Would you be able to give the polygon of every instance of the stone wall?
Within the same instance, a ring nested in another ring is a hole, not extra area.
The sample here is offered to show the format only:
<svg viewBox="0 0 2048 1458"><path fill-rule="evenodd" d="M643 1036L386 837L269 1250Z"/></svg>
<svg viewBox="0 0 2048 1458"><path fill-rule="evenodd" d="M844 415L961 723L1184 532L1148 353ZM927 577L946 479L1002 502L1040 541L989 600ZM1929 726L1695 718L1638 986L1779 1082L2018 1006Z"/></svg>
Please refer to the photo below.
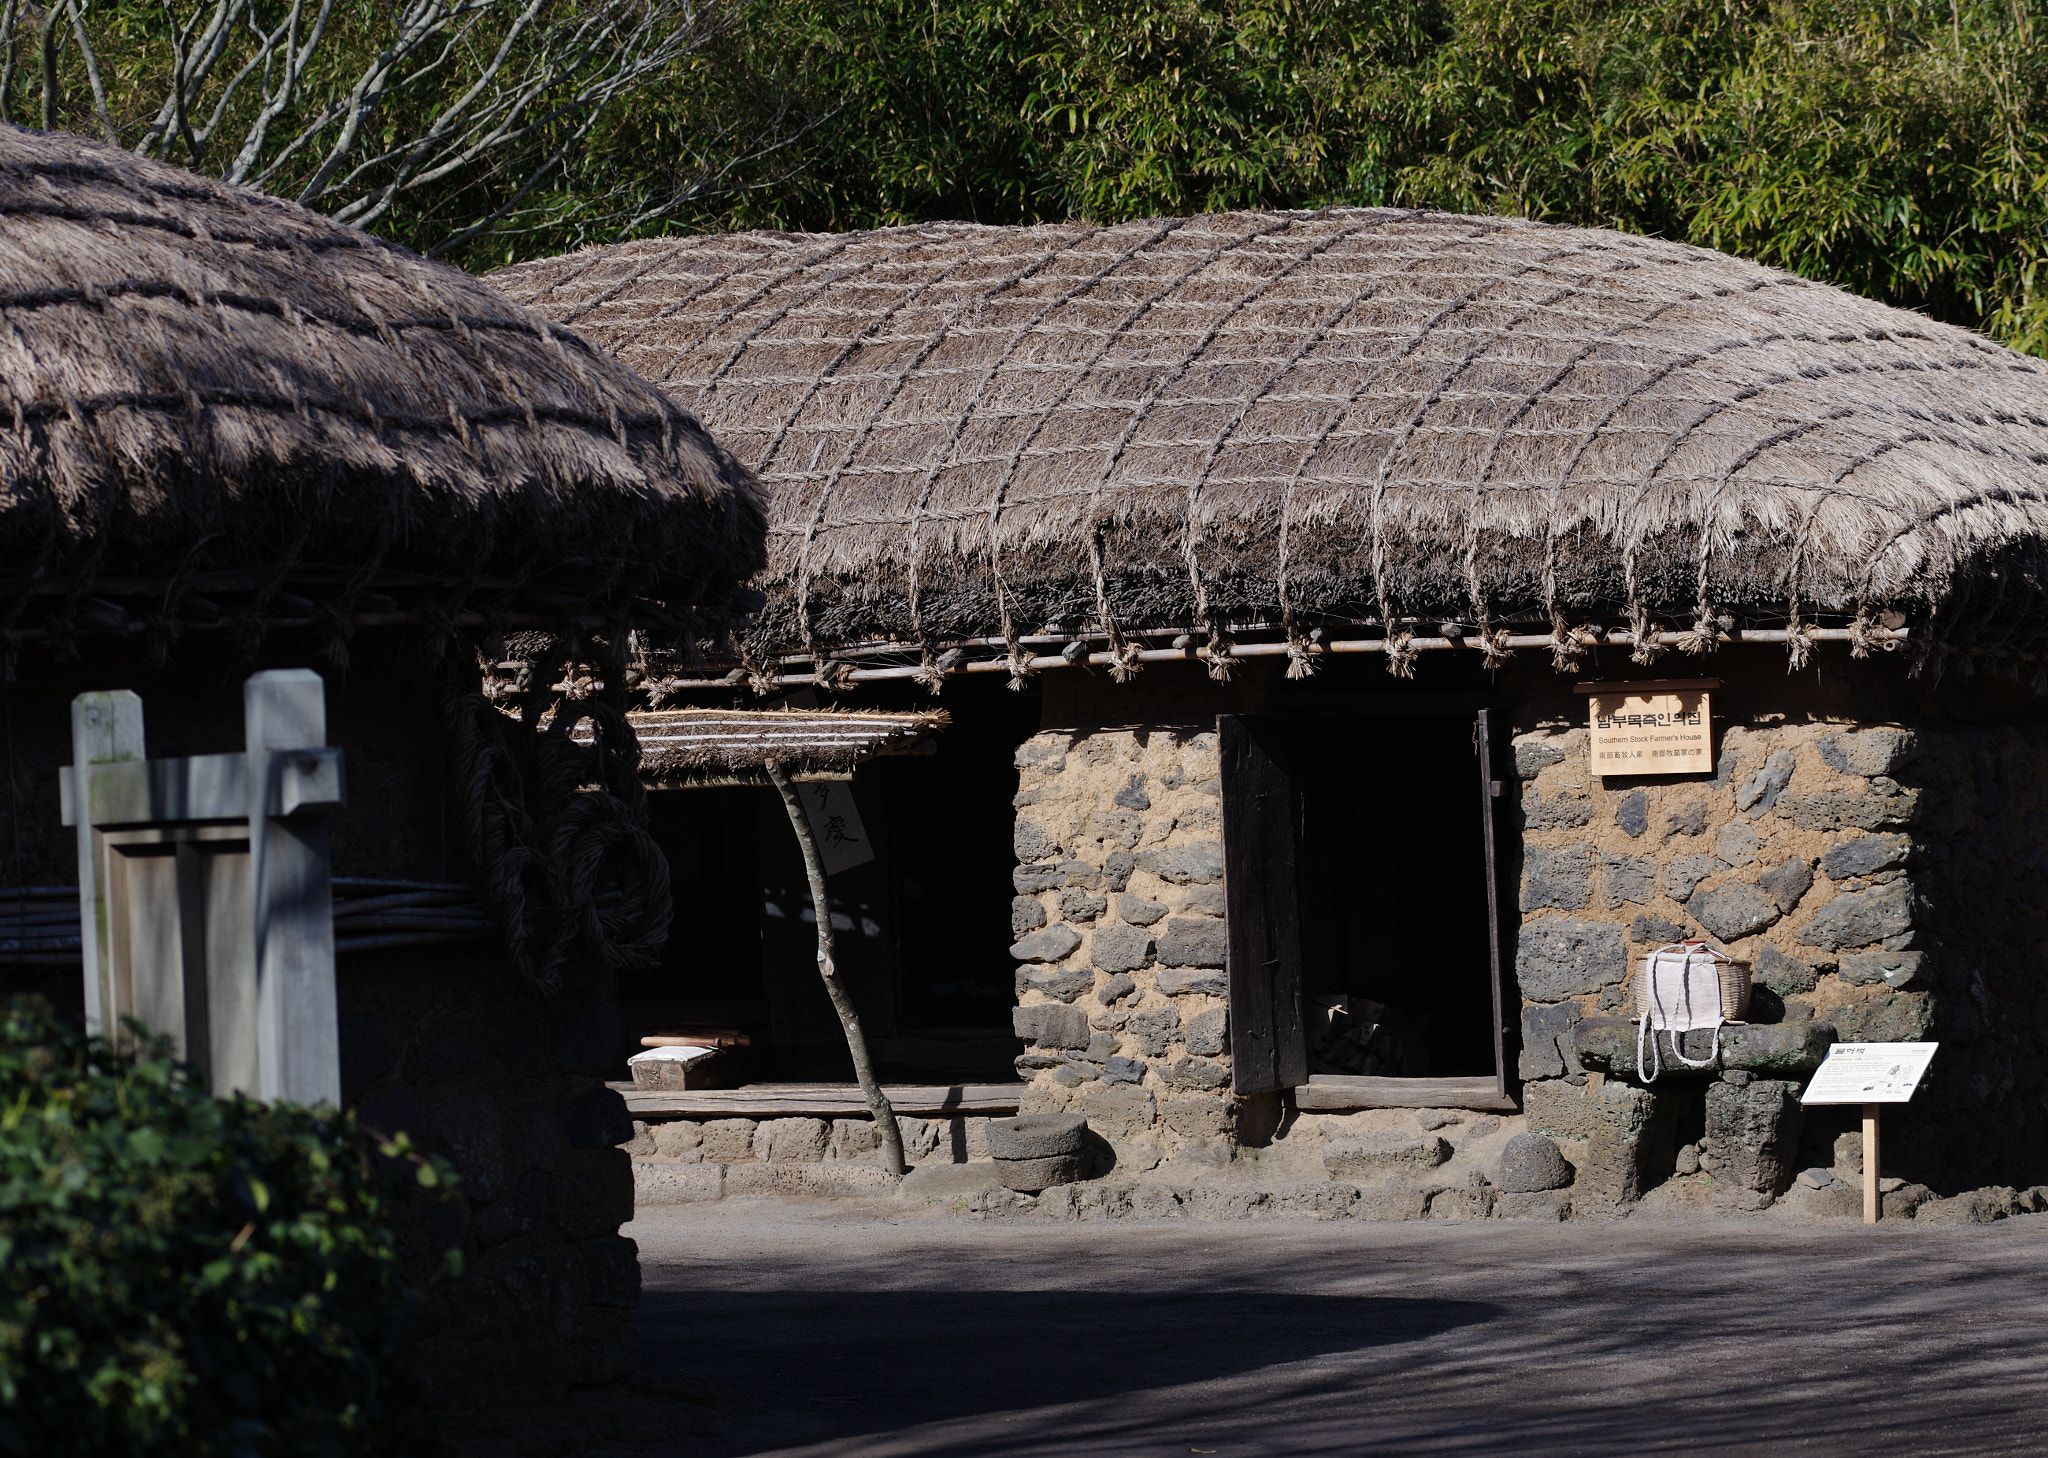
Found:
<svg viewBox="0 0 2048 1458"><path fill-rule="evenodd" d="M632 1159L632 1180L640 1204L674 1204L747 1195L803 1194L876 1195L893 1192L897 1182L880 1167L879 1143L871 1118L861 1117L722 1117L634 1120L632 1138L620 1147ZM957 1116L929 1118L898 1114L906 1161L916 1170L987 1162L986 1117Z"/></svg>
<svg viewBox="0 0 2048 1458"><path fill-rule="evenodd" d="M2048 947L2041 893L2048 741L2030 727L1862 726L1792 716L1722 725L1714 775L1636 779L1590 774L1585 733L1562 712L1514 739L1521 836L1514 971L1523 999L1519 1069L1532 1126L1559 1137L1607 1202L1625 1205L1692 1165L1719 1177L1718 1200L1762 1205L1785 1193L1800 1167L1832 1165L1832 1145L1855 1111L1798 1110L1803 1065L1793 1058L1784 1077L1728 1075L1712 1090L1680 1071L1645 1089L1629 1050L1603 1072L1585 1053L1593 1020L1634 1016L1632 968L1657 945L1705 935L1755 969L1750 1022L1780 1028L1772 1047L1825 1046L1791 1024L1825 1024L1843 1041L1942 1041L1929 1085L1888 1119L1885 1170L1944 1190L2037 1182L2048 1170L2038 1098L2048 1010L2037 973Z"/></svg>
<svg viewBox="0 0 2048 1458"><path fill-rule="evenodd" d="M1230 1094L1219 751L1213 728L1160 726L1043 732L1019 747L1011 930L1018 967L1015 1029L1028 1046L1017 1067L1031 1086L1030 1109L1082 1111L1117 1150L1121 1167L1143 1169L1173 1158L1224 1158L1243 1112Z"/></svg>

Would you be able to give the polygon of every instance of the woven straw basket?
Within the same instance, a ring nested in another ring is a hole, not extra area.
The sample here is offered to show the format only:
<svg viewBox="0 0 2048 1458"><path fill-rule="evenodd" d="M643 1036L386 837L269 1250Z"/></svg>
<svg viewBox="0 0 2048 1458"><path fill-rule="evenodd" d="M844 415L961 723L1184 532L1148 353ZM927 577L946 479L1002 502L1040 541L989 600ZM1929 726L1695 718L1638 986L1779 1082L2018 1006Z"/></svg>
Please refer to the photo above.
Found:
<svg viewBox="0 0 2048 1458"><path fill-rule="evenodd" d="M1717 974L1720 987L1722 1016L1729 1022L1744 1021L1751 998L1752 982L1752 964L1745 962L1735 961L1715 952ZM1636 1013L1639 1018L1648 1015L1648 980L1641 975L1641 964L1639 960L1636 972Z"/></svg>

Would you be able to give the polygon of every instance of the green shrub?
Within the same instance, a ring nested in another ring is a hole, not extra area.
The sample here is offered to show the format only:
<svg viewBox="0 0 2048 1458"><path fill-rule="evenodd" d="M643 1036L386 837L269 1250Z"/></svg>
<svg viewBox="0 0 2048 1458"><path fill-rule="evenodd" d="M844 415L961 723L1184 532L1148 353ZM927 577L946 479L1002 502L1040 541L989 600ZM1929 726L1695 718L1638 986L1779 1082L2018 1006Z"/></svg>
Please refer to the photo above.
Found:
<svg viewBox="0 0 2048 1458"><path fill-rule="evenodd" d="M389 1222L361 1130L350 1114L212 1097L158 1045L134 1053L71 1032L37 1002L23 1000L0 1011L0 1452L43 1455L392 1455L428 1452L435 1446L406 1354L407 1303ZM445 1176L389 1143L381 1149L391 1167L431 1185Z"/></svg>

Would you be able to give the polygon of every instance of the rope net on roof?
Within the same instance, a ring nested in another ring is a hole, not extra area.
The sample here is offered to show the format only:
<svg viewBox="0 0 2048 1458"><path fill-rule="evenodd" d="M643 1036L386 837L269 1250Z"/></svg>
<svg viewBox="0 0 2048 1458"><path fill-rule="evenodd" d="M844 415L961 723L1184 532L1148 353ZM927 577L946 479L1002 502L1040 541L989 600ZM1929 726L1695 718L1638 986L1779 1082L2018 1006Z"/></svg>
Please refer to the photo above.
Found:
<svg viewBox="0 0 2048 1458"><path fill-rule="evenodd" d="M931 674L937 645L992 635L1028 670L1020 639L1044 625L1089 626L1132 668L1136 629L1187 624L1226 672L1233 624L1277 621L1300 672L1312 666L1309 624L1381 623L1390 667L1406 671L1403 619L1453 617L1492 657L1514 623L1539 625L1570 667L1573 622L1604 615L1623 621L1644 660L1668 643L1704 651L1727 610L1766 615L1785 628L1796 665L1820 616L1865 648L1879 610L1907 610L1923 645L2027 652L2043 622L2044 490L2048 490L2048 366L1962 330L1708 250L1612 232L1417 212L1337 209L1016 228L939 224L835 237L758 233L624 243L498 272L496 286L613 350L701 417L772 492L768 607L751 640L756 656L805 651L825 678L834 646L895 637L917 642Z"/></svg>

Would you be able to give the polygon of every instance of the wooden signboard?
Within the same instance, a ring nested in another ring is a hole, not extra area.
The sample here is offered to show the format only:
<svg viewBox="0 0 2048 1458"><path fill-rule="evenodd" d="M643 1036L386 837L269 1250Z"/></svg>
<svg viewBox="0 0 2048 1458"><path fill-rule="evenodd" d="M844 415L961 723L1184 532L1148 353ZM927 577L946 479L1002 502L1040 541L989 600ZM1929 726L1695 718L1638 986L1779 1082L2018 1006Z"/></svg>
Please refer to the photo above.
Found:
<svg viewBox="0 0 2048 1458"><path fill-rule="evenodd" d="M1714 767L1711 718L1711 691L1721 685L1718 679L1578 684L1577 691L1589 695L1590 768L1599 775L1620 775L1712 773Z"/></svg>

